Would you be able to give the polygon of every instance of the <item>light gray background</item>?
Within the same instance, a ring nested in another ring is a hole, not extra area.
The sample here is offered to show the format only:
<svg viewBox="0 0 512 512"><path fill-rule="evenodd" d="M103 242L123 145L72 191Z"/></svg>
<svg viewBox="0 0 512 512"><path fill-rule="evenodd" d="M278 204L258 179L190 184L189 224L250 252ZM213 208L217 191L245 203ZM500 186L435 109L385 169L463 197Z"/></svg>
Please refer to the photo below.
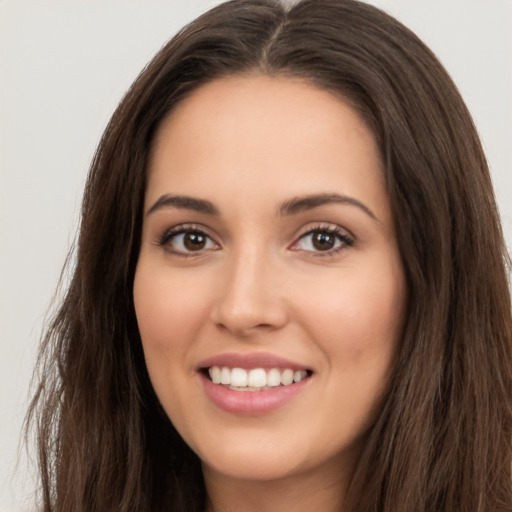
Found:
<svg viewBox="0 0 512 512"><path fill-rule="evenodd" d="M74 237L85 175L99 137L120 98L147 61L181 26L218 1L212 0L61 0L0 0L0 349L0 512L32 510L31 495L34 488L28 462L22 457L16 472L15 467L21 424L27 404L28 386L41 330L68 249ZM384 8L414 30L439 56L452 75L473 114L488 155L509 247L512 239L512 0L372 0L374 4Z"/></svg>

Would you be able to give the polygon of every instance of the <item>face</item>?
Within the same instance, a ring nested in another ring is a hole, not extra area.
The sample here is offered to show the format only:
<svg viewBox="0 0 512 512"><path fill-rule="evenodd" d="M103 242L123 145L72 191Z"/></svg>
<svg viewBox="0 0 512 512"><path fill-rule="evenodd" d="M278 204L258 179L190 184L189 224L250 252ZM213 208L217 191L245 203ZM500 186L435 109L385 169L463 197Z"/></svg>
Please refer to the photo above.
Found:
<svg viewBox="0 0 512 512"><path fill-rule="evenodd" d="M205 474L266 480L351 466L378 411L389 377L402 326L406 299L406 287L377 145L370 130L352 108L329 93L299 80L258 76L225 78L205 85L180 104L160 126L149 168L141 246L134 284L135 307L149 375L160 402L179 433L202 460Z"/></svg>

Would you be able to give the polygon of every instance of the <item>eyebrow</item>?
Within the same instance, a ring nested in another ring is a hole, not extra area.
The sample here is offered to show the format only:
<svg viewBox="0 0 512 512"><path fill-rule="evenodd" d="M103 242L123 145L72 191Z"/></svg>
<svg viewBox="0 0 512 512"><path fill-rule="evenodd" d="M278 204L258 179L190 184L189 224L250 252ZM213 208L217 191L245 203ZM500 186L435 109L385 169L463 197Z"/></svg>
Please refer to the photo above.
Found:
<svg viewBox="0 0 512 512"><path fill-rule="evenodd" d="M279 210L280 215L284 216L293 215L329 204L343 204L357 207L373 219L379 222L379 220L370 208L360 201L352 197L336 194L317 194L294 198L284 203Z"/></svg>
<svg viewBox="0 0 512 512"><path fill-rule="evenodd" d="M175 208L191 210L202 213L217 216L221 214L215 205L209 201L192 197L179 195L177 196L173 196L168 194L164 194L151 206L147 212L147 215L164 208Z"/></svg>
<svg viewBox="0 0 512 512"><path fill-rule="evenodd" d="M281 216L295 215L319 207L330 204L343 204L357 207L373 219L379 222L375 214L362 202L352 197L336 194L317 194L294 198L282 204L278 211ZM148 209L147 215L164 208L174 208L191 210L209 215L220 216L220 211L211 201L181 195L175 196L168 194L164 194Z"/></svg>

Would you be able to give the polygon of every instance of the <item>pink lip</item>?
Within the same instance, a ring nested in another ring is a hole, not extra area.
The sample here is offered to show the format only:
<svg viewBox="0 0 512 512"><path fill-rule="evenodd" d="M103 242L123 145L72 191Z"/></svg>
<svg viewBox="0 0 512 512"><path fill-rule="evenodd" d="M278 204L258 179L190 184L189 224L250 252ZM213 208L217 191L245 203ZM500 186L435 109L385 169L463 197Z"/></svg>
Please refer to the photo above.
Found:
<svg viewBox="0 0 512 512"><path fill-rule="evenodd" d="M270 369L273 368L289 368L295 371L300 370L307 370L310 368L285 358L268 353L252 353L248 354L232 353L225 353L211 357L200 362L196 368L201 369L208 368L212 366L249 369L258 368Z"/></svg>
<svg viewBox="0 0 512 512"><path fill-rule="evenodd" d="M200 379L206 394L211 401L217 406L227 412L236 414L253 415L269 413L279 408L289 402L297 395L302 392L309 383L312 378L307 378L299 382L286 386L280 386L260 391L234 391L222 385L215 384L205 375L199 372Z"/></svg>
<svg viewBox="0 0 512 512"><path fill-rule="evenodd" d="M285 405L306 389L310 383L311 377L287 386L279 386L260 391L234 391L222 385L215 384L206 376L205 369L213 366L248 369L257 368L289 368L295 370L307 370L307 367L287 359L267 353L255 353L247 354L227 353L211 357L201 362L198 366L198 375L207 397L217 406L227 412L235 414L252 415L269 413Z"/></svg>

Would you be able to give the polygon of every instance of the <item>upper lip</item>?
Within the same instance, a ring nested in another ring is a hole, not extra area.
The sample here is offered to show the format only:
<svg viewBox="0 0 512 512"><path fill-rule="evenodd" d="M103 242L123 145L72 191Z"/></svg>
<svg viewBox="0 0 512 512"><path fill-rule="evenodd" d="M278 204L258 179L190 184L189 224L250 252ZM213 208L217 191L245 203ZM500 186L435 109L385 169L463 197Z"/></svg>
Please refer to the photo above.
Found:
<svg viewBox="0 0 512 512"><path fill-rule="evenodd" d="M266 369L277 368L289 368L295 371L300 370L310 370L310 368L304 365L289 359L269 353L249 353L245 354L235 353L223 353L208 358L202 361L198 365L198 370L209 368L213 366L233 368L241 368L245 369L262 368Z"/></svg>

